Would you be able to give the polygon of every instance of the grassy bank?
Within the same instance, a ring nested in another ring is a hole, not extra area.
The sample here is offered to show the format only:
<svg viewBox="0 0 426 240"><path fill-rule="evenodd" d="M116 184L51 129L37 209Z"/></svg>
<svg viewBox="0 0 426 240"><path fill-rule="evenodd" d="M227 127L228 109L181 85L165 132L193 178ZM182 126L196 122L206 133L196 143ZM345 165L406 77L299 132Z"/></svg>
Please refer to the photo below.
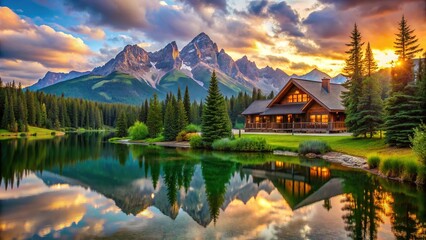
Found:
<svg viewBox="0 0 426 240"><path fill-rule="evenodd" d="M56 136L64 135L64 132L48 129L29 126L29 132L20 132L16 133L14 132L10 132L4 129L0 129L0 140L12 139L19 138L25 138L33 140L40 139L47 139L52 138Z"/></svg>
<svg viewBox="0 0 426 240"><path fill-rule="evenodd" d="M298 149L300 142L311 140L320 140L325 142L335 151L366 158L372 155L380 156L382 158L398 157L400 159L405 159L409 160L416 159L416 157L410 148L390 148L385 144L384 139L376 138L369 139L359 138L355 138L351 136L317 136L295 135L261 134L263 135L255 134L243 134L241 138L256 138L261 137L266 139L267 143L276 148L290 149L294 151Z"/></svg>

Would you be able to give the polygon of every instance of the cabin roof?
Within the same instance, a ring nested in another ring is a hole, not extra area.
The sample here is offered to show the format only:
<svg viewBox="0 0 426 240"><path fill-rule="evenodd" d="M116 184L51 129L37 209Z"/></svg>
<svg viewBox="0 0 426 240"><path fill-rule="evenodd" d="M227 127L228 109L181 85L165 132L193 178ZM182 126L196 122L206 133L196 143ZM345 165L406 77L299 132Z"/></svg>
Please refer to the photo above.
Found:
<svg viewBox="0 0 426 240"><path fill-rule="evenodd" d="M251 103L248 108L243 111L242 114L243 115L259 114L264 112L267 108L272 99L268 99L270 100L257 100Z"/></svg>
<svg viewBox="0 0 426 240"><path fill-rule="evenodd" d="M266 110L262 113L259 115L275 115L294 114L299 114L303 113L302 109L305 104L306 103L295 103L297 104L293 104L277 105L270 108L266 108Z"/></svg>
<svg viewBox="0 0 426 240"><path fill-rule="evenodd" d="M342 92L346 91L346 88L340 84L330 83L330 91L326 92L322 87L322 83L320 82L313 81L301 79L297 79L293 78L295 85L301 88L311 95L317 102L323 105L330 110L339 110L344 111L345 109L343 105L341 96Z"/></svg>

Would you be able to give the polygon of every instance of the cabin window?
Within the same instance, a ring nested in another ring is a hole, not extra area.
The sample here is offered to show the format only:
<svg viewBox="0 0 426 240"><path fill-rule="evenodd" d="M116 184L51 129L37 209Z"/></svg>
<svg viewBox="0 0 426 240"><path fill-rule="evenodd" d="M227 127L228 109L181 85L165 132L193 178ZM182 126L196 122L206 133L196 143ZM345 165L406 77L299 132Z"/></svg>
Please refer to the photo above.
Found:
<svg viewBox="0 0 426 240"><path fill-rule="evenodd" d="M310 115L310 122L317 122L328 123L328 115L326 114L321 115L317 114L319 115Z"/></svg>
<svg viewBox="0 0 426 240"><path fill-rule="evenodd" d="M290 122L288 123L292 122L292 115L290 114L291 115L287 115L287 122Z"/></svg>
<svg viewBox="0 0 426 240"><path fill-rule="evenodd" d="M282 116L277 116L276 119L276 123L282 123Z"/></svg>
<svg viewBox="0 0 426 240"><path fill-rule="evenodd" d="M295 93L294 94L288 95L287 100L290 103L302 102L306 102L310 99L308 95L306 94L302 94L298 92L300 91L295 91Z"/></svg>
<svg viewBox="0 0 426 240"><path fill-rule="evenodd" d="M256 116L255 119L255 123L259 123L260 121L260 120L259 116Z"/></svg>

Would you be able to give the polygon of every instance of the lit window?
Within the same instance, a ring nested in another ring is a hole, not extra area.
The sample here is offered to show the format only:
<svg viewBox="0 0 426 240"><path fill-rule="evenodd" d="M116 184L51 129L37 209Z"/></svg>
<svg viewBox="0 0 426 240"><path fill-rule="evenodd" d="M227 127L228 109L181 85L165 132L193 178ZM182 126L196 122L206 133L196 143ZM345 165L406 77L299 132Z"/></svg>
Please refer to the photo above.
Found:
<svg viewBox="0 0 426 240"><path fill-rule="evenodd" d="M255 122L258 123L259 123L260 119L259 116L256 116L255 118Z"/></svg>
<svg viewBox="0 0 426 240"><path fill-rule="evenodd" d="M326 123L328 123L328 115L321 115L321 122Z"/></svg>
<svg viewBox="0 0 426 240"><path fill-rule="evenodd" d="M276 119L276 123L282 123L282 116L277 116Z"/></svg>
<svg viewBox="0 0 426 240"><path fill-rule="evenodd" d="M307 102L308 101L308 97L307 94L303 94L302 97L303 95L303 102Z"/></svg>

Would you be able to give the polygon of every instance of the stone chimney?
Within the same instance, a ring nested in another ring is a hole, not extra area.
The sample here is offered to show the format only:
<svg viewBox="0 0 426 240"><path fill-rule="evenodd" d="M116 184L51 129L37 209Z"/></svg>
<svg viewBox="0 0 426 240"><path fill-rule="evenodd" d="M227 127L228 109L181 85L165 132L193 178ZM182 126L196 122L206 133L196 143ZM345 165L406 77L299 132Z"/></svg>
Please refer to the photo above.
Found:
<svg viewBox="0 0 426 240"><path fill-rule="evenodd" d="M328 93L330 92L330 79L328 78L323 78L322 81L322 89Z"/></svg>

